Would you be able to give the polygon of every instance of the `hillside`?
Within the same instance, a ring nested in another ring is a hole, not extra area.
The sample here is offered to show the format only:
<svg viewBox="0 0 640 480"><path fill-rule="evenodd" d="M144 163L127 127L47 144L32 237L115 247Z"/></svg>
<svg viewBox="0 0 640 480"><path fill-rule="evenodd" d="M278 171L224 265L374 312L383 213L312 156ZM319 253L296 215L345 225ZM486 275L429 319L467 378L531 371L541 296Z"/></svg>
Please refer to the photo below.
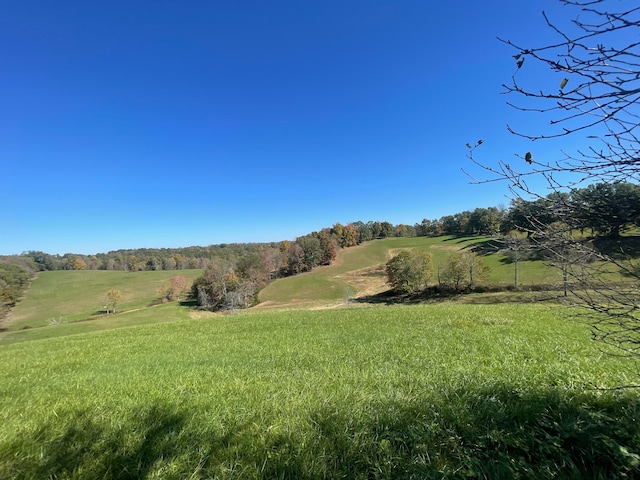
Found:
<svg viewBox="0 0 640 480"><path fill-rule="evenodd" d="M157 303L158 287L176 273L193 278L201 271L141 272L80 271L45 272L36 279L13 315L13 323L0 339L0 358L7 374L0 386L0 420L4 428L0 444L0 478L292 478L517 478L541 471L565 478L632 478L637 473L640 436L636 420L639 407L637 394L614 389L634 382L635 375L626 359L606 354L607 348L592 342L588 325L571 320L568 310L548 304L461 305L458 300L416 305L375 306L363 301L385 290L384 263L403 248L431 251L437 269L456 249L486 246L486 237L381 239L343 250L333 265L275 281L262 292L260 306L224 315L194 310L182 302ZM522 262L520 269L522 284L554 283L557 273L540 262ZM492 269L490 282L509 285L514 268L499 254L482 257ZM103 293L113 287L123 291L123 303L118 314L105 315L100 312ZM357 299L360 308L345 308L345 298ZM614 390L595 391L593 385Z"/></svg>
<svg viewBox="0 0 640 480"><path fill-rule="evenodd" d="M54 324L76 322L103 315L105 293L110 289L121 290L123 297L118 308L122 312L146 308L158 300L158 289L164 284L168 284L170 278L178 274L192 281L202 271L196 270L129 272L122 271L77 270L41 272L33 281L23 300L12 310L5 323L11 331L27 327L32 328Z"/></svg>
<svg viewBox="0 0 640 480"><path fill-rule="evenodd" d="M157 307L158 289L174 275L183 275L191 281L200 274L201 270L127 272L119 271L43 271L32 283L24 298L14 309L5 323L5 332L0 334L0 341L7 343L32 338L42 338L123 326L177 320L197 314L178 304ZM277 279L260 292L258 305L252 310L273 309L310 309L343 307L354 300L366 304L377 295L388 290L384 268L384 264L402 249L420 249L430 252L434 259L434 268L444 265L452 252L462 249L486 247L487 237L444 237L389 238L366 242L358 246L340 250L334 263L299 275ZM557 271L538 261L526 261L519 264L520 285L551 284L559 280ZM491 253L483 256L483 262L491 268L488 284L511 285L513 281L513 267L502 254ZM124 295L117 315L103 315L104 294L111 288L119 289Z"/></svg>
<svg viewBox="0 0 640 480"><path fill-rule="evenodd" d="M541 472L550 478L637 478L640 435L637 424L638 398L634 393L593 391L592 386L616 386L633 381L623 358L605 355L590 339L587 325L565 320L556 309L538 305L459 305L443 304L312 311L257 312L127 328L35 341L27 345L1 345L0 358L5 370L0 387L0 477L21 479L60 478L220 479L401 478L532 478ZM157 307L159 315L170 314L170 304Z"/></svg>
<svg viewBox="0 0 640 480"><path fill-rule="evenodd" d="M420 249L430 252L433 256L435 269L444 266L450 254L461 249L470 249L484 247L490 241L490 237L466 237L442 236L434 237L388 238L367 242L355 247L340 250L334 264L318 268L300 275L277 280L260 292L260 307L324 308L343 305L348 299L375 295L388 290L384 265L391 257L403 249ZM519 284L523 287L544 284L552 284L560 280L557 271L540 261L528 261L519 263ZM495 253L483 255L483 261L490 269L489 284L506 286L513 284L513 266L504 255Z"/></svg>

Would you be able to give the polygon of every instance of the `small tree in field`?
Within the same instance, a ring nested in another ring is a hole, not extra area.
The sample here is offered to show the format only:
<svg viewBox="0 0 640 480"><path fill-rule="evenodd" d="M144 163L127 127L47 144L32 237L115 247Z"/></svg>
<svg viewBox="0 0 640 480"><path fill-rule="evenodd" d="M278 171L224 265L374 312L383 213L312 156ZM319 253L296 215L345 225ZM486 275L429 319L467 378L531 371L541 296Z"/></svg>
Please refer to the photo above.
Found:
<svg viewBox="0 0 640 480"><path fill-rule="evenodd" d="M116 309L118 305L122 299L122 294L119 290L115 289L111 289L106 293L105 300L105 309L107 314L112 313L116 313Z"/></svg>
<svg viewBox="0 0 640 480"><path fill-rule="evenodd" d="M464 251L466 252L456 253L451 256L444 270L440 276L440 284L457 291L468 290L473 290L478 282L486 279L489 272L489 267L485 266L478 255L470 251Z"/></svg>
<svg viewBox="0 0 640 480"><path fill-rule="evenodd" d="M188 291L190 287L186 278L177 274L176 276L171 277L169 285L162 285L159 290L159 293L163 302L177 300Z"/></svg>
<svg viewBox="0 0 640 480"><path fill-rule="evenodd" d="M400 253L387 262L386 267L388 282L396 291L404 293L413 293L425 288L432 276L433 268L432 256L425 251L404 251Z"/></svg>
<svg viewBox="0 0 640 480"><path fill-rule="evenodd" d="M512 231L502 236L498 240L499 246L498 251L506 255L510 260L514 267L514 288L519 288L519 262L526 259L533 249L525 236L519 232L515 231Z"/></svg>

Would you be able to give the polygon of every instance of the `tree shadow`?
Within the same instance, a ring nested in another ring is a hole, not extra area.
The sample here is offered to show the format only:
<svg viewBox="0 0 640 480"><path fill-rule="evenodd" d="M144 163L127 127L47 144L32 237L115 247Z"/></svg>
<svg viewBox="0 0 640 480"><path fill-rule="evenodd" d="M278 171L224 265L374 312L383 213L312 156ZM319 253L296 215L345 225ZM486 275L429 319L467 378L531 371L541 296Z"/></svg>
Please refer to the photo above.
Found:
<svg viewBox="0 0 640 480"><path fill-rule="evenodd" d="M636 258L640 256L640 236L620 236L618 237L599 237L593 240L594 246L602 253L617 260L624 260L632 258Z"/></svg>
<svg viewBox="0 0 640 480"><path fill-rule="evenodd" d="M176 441L185 417L155 405L137 416L137 420L122 428L108 427L98 423L89 412L78 412L62 426L53 423L41 426L33 434L33 438L42 440L39 457L28 456L20 457L15 455L11 478L78 478L82 476L89 478L120 478L125 479L144 478L156 462L166 455L170 456L180 448ZM23 443L21 439L14 448L19 449ZM9 446L8 451L15 449Z"/></svg>
<svg viewBox="0 0 640 480"><path fill-rule="evenodd" d="M475 235L457 235L444 239L443 242L455 242L456 244L469 243L461 249L465 250L469 250L479 255L483 255L484 256L497 253L500 248L500 243L498 240L490 238L478 239L474 242L470 242L470 240L478 237Z"/></svg>
<svg viewBox="0 0 640 480"><path fill-rule="evenodd" d="M507 386L496 386L485 389L449 391L439 399L433 398L408 404L382 404L372 413L369 421L357 422L350 416L330 407L314 413L313 420L321 439L325 456L331 460L335 478L557 478L587 479L640 478L640 426L637 421L640 405L637 396L618 396L570 392L553 389L543 392L521 393ZM353 444L354 438L360 444L356 450Z"/></svg>
<svg viewBox="0 0 640 480"><path fill-rule="evenodd" d="M113 479L127 479L156 478L158 473L175 459L192 457L191 463L201 469L214 451L221 449L231 441L232 432L222 435L195 434L185 428L190 412L162 405L154 405L127 414L127 421L118 426L103 424L90 411L76 412L61 425L59 420L42 426L32 433L32 438L27 441L23 438L3 448L0 464L0 474L1 478L30 479L50 478ZM36 446L38 454L27 455L24 446ZM197 444L201 449L194 448Z"/></svg>
<svg viewBox="0 0 640 480"><path fill-rule="evenodd" d="M184 299L179 301L179 305L182 307L194 308L198 306L197 299L187 298L189 299Z"/></svg>
<svg viewBox="0 0 640 480"><path fill-rule="evenodd" d="M501 248L499 242L493 239L485 239L487 240L480 241L470 245L467 248L476 254L482 256L486 256L498 253Z"/></svg>
<svg viewBox="0 0 640 480"><path fill-rule="evenodd" d="M17 479L62 478L95 479L192 478L280 478L284 479L329 478L395 479L412 478L640 478L640 401L637 396L625 393L579 392L550 388L544 391L523 392L511 386L497 384L480 388L458 388L397 401L371 401L365 405L325 402L309 411L306 432L298 428L271 429L270 419L260 416L245 424L220 426L219 431L201 427L204 414L165 405L156 405L131 412L117 425L99 420L98 416L86 411L59 418L0 448L0 477Z"/></svg>
<svg viewBox="0 0 640 480"><path fill-rule="evenodd" d="M511 285L478 285L471 289L458 290L435 285L415 293L398 293L392 289L375 294L351 298L350 301L356 303L386 305L395 305L399 304L410 305L437 303L454 300L467 304L489 304L542 302L557 299L557 285L549 284L537 284L516 288ZM540 292L542 295L530 296L523 296L523 294L529 295L534 292Z"/></svg>
<svg viewBox="0 0 640 480"><path fill-rule="evenodd" d="M410 294L400 294L391 289L380 293L352 298L350 301L357 303L370 304L375 304L394 305L399 304L412 305L430 302L436 302L449 300L460 297L463 293L450 290L441 289L437 287L430 287L425 290Z"/></svg>

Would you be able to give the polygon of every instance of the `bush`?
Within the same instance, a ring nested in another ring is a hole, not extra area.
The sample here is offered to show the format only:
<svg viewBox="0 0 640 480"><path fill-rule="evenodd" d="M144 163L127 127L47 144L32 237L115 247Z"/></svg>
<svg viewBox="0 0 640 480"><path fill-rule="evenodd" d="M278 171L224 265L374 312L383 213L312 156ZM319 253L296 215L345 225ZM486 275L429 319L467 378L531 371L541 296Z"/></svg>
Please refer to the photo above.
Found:
<svg viewBox="0 0 640 480"><path fill-rule="evenodd" d="M386 269L389 284L397 291L403 293L412 293L424 289L427 285L432 276L433 270L433 263L431 254L421 251L412 251L404 251L400 253L387 262Z"/></svg>
<svg viewBox="0 0 640 480"><path fill-rule="evenodd" d="M460 253L456 253L451 256L444 270L439 278L440 285L455 291L474 290L478 282L486 279L489 273L489 269L476 254L470 251Z"/></svg>

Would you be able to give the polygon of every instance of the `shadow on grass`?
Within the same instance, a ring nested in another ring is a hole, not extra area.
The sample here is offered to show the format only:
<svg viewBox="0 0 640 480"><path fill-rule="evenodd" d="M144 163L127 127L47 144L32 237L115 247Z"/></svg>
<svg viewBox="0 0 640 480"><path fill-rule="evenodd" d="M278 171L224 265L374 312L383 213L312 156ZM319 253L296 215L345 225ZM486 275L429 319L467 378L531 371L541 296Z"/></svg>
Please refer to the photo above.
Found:
<svg viewBox="0 0 640 480"><path fill-rule="evenodd" d="M177 446L176 440L184 420L183 416L163 411L156 406L137 418L135 423L122 428L109 428L99 423L87 412L78 413L63 425L55 423L43 426L35 432L31 440L37 442L38 438L42 443L39 455L27 455L26 451L20 451L20 444L28 448L30 443L19 442L8 451L14 450L13 462L3 461L1 473L7 478L119 478L127 479L144 478L157 461L165 455L170 459Z"/></svg>
<svg viewBox="0 0 640 480"><path fill-rule="evenodd" d="M385 403L361 405L336 405L329 403L308 413L307 428L276 429L263 417L249 424L215 429L201 427L211 421L199 413L174 407L156 406L130 414L126 422L117 427L92 417L87 411L64 421L58 419L9 444L0 444L0 474L2 478L29 479L41 478L126 479L161 478L285 478L289 479L326 478L398 479L407 478L638 478L640 474L640 401L630 393L567 392L554 389L544 392L526 394L499 384L490 388L444 391L439 395L403 403Z"/></svg>
<svg viewBox="0 0 640 480"><path fill-rule="evenodd" d="M602 237L594 239L593 244L599 251L617 260L623 260L640 257L640 236L621 236L619 237Z"/></svg>
<svg viewBox="0 0 640 480"><path fill-rule="evenodd" d="M561 294L557 290L557 285L544 285L540 284L516 289L511 286L478 286L471 290L458 291L434 286L413 294L404 294L398 293L391 289L380 293L352 298L350 301L356 303L386 305L412 305L443 302L454 300L460 303L471 304L534 303L557 300Z"/></svg>
<svg viewBox="0 0 640 480"><path fill-rule="evenodd" d="M541 393L521 394L505 386L476 391L452 391L426 404L398 405L382 405L368 422L356 423L349 417L332 410L317 412L314 420L320 436L324 439L325 455L335 460L334 471L345 478L363 477L374 478L560 478L586 479L639 478L640 471L640 426L638 420L640 403L636 395L625 396L590 394L570 394L556 390ZM357 450L353 448L355 441L361 444Z"/></svg>
<svg viewBox="0 0 640 480"><path fill-rule="evenodd" d="M460 297L463 293L445 292L424 291L413 294L402 294L398 293L393 290L388 290L376 294L368 295L352 298L351 301L356 303L394 305L399 304L410 305L449 300Z"/></svg>
<svg viewBox="0 0 640 480"><path fill-rule="evenodd" d="M179 302L180 306L185 307L194 308L198 306L197 300L195 299L187 299L185 300L180 300Z"/></svg>
<svg viewBox="0 0 640 480"><path fill-rule="evenodd" d="M171 407L155 405L149 408L129 413L126 422L119 426L106 425L88 412L78 412L64 422L56 421L38 428L29 439L23 438L8 446L0 446L0 478L25 479L57 478L98 479L182 478L182 475L170 475L171 464L189 466L194 474L205 466L210 455L219 450L224 450L231 440L230 435L195 435L185 428L190 412Z"/></svg>

